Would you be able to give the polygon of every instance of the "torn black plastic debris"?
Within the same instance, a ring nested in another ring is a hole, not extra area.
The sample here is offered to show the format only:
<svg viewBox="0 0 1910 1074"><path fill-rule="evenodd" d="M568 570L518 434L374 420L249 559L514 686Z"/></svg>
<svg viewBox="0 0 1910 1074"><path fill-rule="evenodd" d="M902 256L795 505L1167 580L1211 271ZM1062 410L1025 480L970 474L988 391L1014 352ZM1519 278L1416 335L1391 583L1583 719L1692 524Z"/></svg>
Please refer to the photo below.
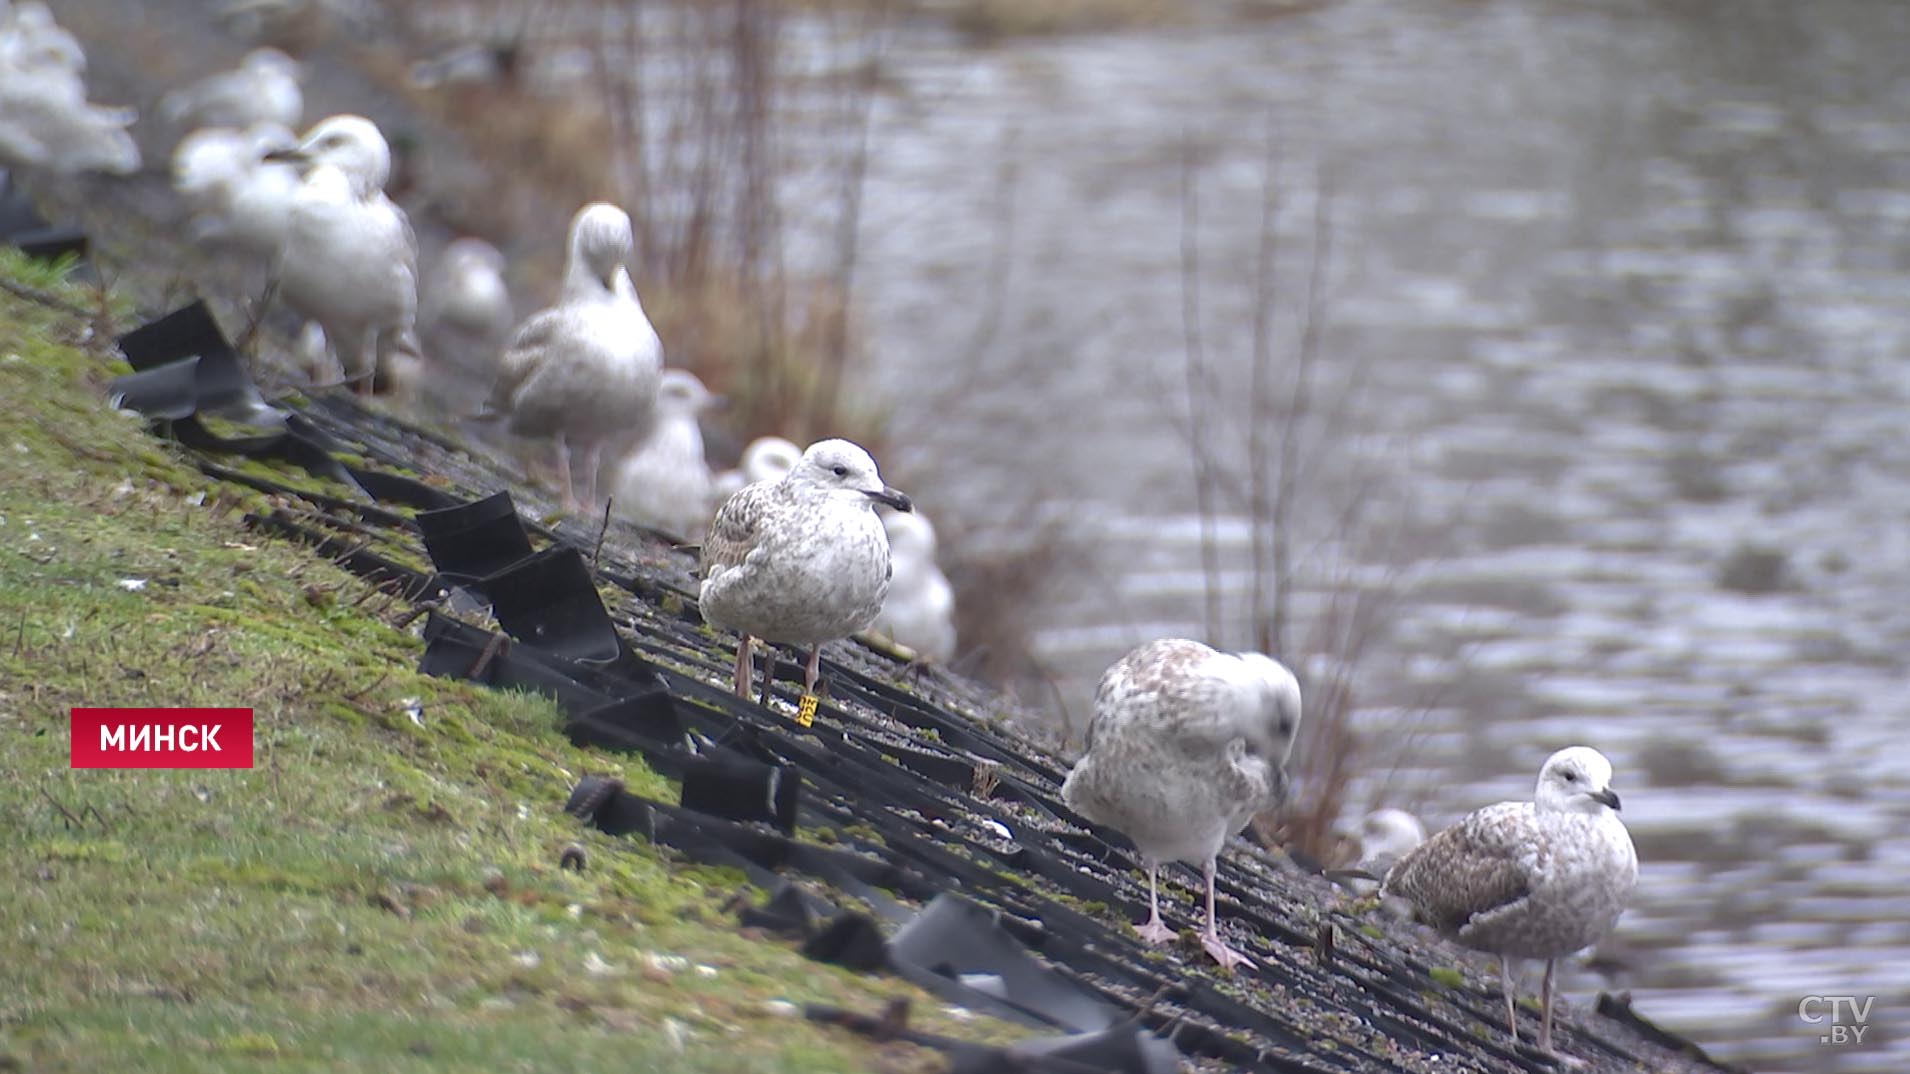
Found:
<svg viewBox="0 0 1910 1074"><path fill-rule="evenodd" d="M198 410L195 383L199 358L192 357L117 377L108 385L108 399L114 407L134 411L150 419L161 421L174 421L188 418Z"/></svg>
<svg viewBox="0 0 1910 1074"><path fill-rule="evenodd" d="M797 770L783 764L766 764L724 750L692 761L682 776L680 803L683 807L731 820L767 822L786 834L794 834L803 783Z"/></svg>
<svg viewBox="0 0 1910 1074"><path fill-rule="evenodd" d="M484 578L478 586L492 598L494 616L509 634L526 644L575 661L605 663L617 660L625 652L580 551L570 546L560 546L544 550Z"/></svg>
<svg viewBox="0 0 1910 1074"><path fill-rule="evenodd" d="M862 972L880 971L888 965L887 948L879 926L872 918L858 912L843 912L803 945L802 952L808 958Z"/></svg>
<svg viewBox="0 0 1910 1074"><path fill-rule="evenodd" d="M895 934L891 942L892 962L908 977L922 984L922 972L952 981L981 1000L999 1000L1052 1025L1080 1032L1100 1031L1116 1021L1116 1010L1038 961L997 923L995 911L945 891ZM981 975L999 978L1000 985L983 991L959 984L964 975ZM983 1010L996 1006L993 1002L976 1002Z"/></svg>
<svg viewBox="0 0 1910 1074"><path fill-rule="evenodd" d="M531 542L508 491L500 491L489 496L450 507L418 512L416 519L425 548L440 573L457 584L469 585L509 568L533 555Z"/></svg>

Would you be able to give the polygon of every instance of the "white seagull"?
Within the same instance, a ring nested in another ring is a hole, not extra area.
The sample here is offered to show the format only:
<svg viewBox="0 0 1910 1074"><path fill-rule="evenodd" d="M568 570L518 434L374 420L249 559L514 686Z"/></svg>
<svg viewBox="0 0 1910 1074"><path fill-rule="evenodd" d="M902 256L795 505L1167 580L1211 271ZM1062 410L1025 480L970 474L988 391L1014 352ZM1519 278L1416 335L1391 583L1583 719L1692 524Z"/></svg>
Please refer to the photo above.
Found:
<svg viewBox="0 0 1910 1074"><path fill-rule="evenodd" d="M554 439L565 508L573 511L580 506L572 486L571 448L582 448L585 489L581 507L595 510L597 477L605 444L613 438L646 438L653 421L662 363L662 345L639 300L625 264L634 246L631 222L625 211L606 203L593 203L579 210L571 222L564 288L558 303L524 320L505 349L484 417L508 416L508 430L519 436Z"/></svg>
<svg viewBox="0 0 1910 1074"><path fill-rule="evenodd" d="M730 498L717 513L702 547L701 612L711 625L741 633L734 678L736 693L748 697L752 638L811 647L805 675L805 693L815 693L821 644L866 630L875 619L890 585L890 555L885 530L874 509L879 502L904 513L913 509L909 497L883 483L873 459L862 448L846 440L830 439L809 445L792 471L777 480L750 484ZM774 656L765 670L765 695Z"/></svg>
<svg viewBox="0 0 1910 1074"><path fill-rule="evenodd" d="M1552 754L1541 768L1533 802L1503 802L1482 808L1438 833L1392 867L1381 892L1406 899L1438 930L1466 946L1499 955L1511 1037L1519 1039L1509 958L1545 958L1539 1048L1550 1052L1553 975L1557 959L1597 942L1613 928L1636 885L1637 859L1632 840L1618 814L1621 799L1611 790L1612 766L1603 755L1588 746L1573 746Z"/></svg>
<svg viewBox="0 0 1910 1074"><path fill-rule="evenodd" d="M881 612L871 630L929 660L944 664L953 657L956 646L953 590L936 561L937 538L932 524L918 511L910 513L888 513L883 520L890 544L894 577Z"/></svg>
<svg viewBox="0 0 1910 1074"><path fill-rule="evenodd" d="M287 305L319 324L347 379L356 382L361 393L370 395L376 374L399 375L420 362L414 329L417 301L417 243L405 213L383 193L391 165L389 145L371 120L355 115L334 115L315 124L295 147L266 154L264 160L295 163L302 175L289 214L287 237L276 266L277 281Z"/></svg>
<svg viewBox="0 0 1910 1074"><path fill-rule="evenodd" d="M669 368L663 372L657 396L657 418L649 436L626 455L617 466L613 483L613 511L632 521L682 539L698 539L710 518L709 503L711 482L699 421L701 414L722 402L690 371Z"/></svg>
<svg viewBox="0 0 1910 1074"><path fill-rule="evenodd" d="M1285 768L1302 715L1300 686L1291 671L1260 653L1226 654L1189 639L1160 639L1140 646L1113 664L1098 684L1086 751L1062 785L1063 800L1082 817L1117 829L1133 841L1147 869L1150 892L1150 918L1135 928L1146 943L1165 943L1175 934L1162 923L1158 903L1158 869L1163 861L1179 860L1202 865L1206 886L1206 923L1201 937L1204 950L1225 968L1253 963L1221 940L1215 913L1215 876L1218 851L1258 813L1283 803L1288 783Z"/></svg>
<svg viewBox="0 0 1910 1074"><path fill-rule="evenodd" d="M269 123L296 128L303 116L303 98L300 86L300 64L276 48L264 47L250 51L235 69L216 73L166 94L158 104L162 117L184 129L211 127L245 128L257 123Z"/></svg>

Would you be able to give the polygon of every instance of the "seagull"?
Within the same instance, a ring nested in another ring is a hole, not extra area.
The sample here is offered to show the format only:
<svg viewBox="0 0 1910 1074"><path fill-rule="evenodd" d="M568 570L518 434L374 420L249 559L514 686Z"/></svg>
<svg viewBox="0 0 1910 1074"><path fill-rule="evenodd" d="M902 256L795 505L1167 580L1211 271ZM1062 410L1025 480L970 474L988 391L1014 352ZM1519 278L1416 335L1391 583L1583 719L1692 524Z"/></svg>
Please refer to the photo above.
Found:
<svg viewBox="0 0 1910 1074"><path fill-rule="evenodd" d="M1222 967L1253 966L1247 957L1229 948L1219 935L1215 911L1215 861L1224 843L1258 813L1278 806L1285 799L1288 782L1285 768L1301 719L1301 693L1296 677L1278 661L1259 653L1224 654L1191 639L1157 639L1129 652L1105 672L1096 693L1087 749L1061 787L1064 801L1084 818L1115 828L1132 840L1149 872L1150 915L1135 931L1149 944L1165 943L1175 935L1160 919L1157 871L1164 860L1200 862L1206 882L1206 920L1202 946Z"/></svg>
<svg viewBox="0 0 1910 1074"><path fill-rule="evenodd" d="M1394 864L1425 841L1426 833L1422 822L1410 812L1395 808L1382 808L1368 812L1362 821L1357 855L1353 865L1346 868L1326 870L1324 875L1359 896L1366 896L1378 891L1380 881Z"/></svg>
<svg viewBox="0 0 1910 1074"><path fill-rule="evenodd" d="M752 638L811 647L804 682L805 695L815 693L821 644L868 629L879 611L890 584L891 566L887 535L873 508L881 503L901 512L913 511L909 497L883 483L873 459L858 444L831 438L809 445L791 471L777 480L752 483L730 498L718 511L702 547L701 611L711 625L741 633L733 682L738 696L748 697ZM774 655L765 670L765 698Z"/></svg>
<svg viewBox="0 0 1910 1074"><path fill-rule="evenodd" d="M437 410L457 415L472 413L484 402L496 373L498 360L515 324L510 293L504 275L506 264L503 254L487 240L465 236L451 241L424 276L418 320L420 334L434 369L425 386Z"/></svg>
<svg viewBox="0 0 1910 1074"><path fill-rule="evenodd" d="M1583 745L1552 753L1541 768L1533 802L1503 802L1482 808L1433 836L1387 871L1381 892L1410 901L1436 930L1468 947L1499 955L1511 1039L1519 1039L1509 958L1545 958L1539 1048L1551 1051L1552 989L1556 959L1598 942L1613 928L1636 885L1637 859L1632 840L1618 814L1620 798L1611 788L1612 766L1600 752Z"/></svg>
<svg viewBox="0 0 1910 1074"><path fill-rule="evenodd" d="M415 365L420 359L414 328L417 299L417 243L406 215L382 190L390 172L390 147L374 122L358 115L334 115L315 124L295 147L265 154L266 161L295 163L302 177L291 206L287 236L276 266L278 284L289 307L320 325L347 379L369 396L376 375Z"/></svg>
<svg viewBox="0 0 1910 1074"><path fill-rule="evenodd" d="M881 612L871 629L929 660L944 664L953 657L956 645L953 589L936 562L936 536L932 524L918 511L910 513L887 513L883 518L892 555L893 579Z"/></svg>
<svg viewBox="0 0 1910 1074"><path fill-rule="evenodd" d="M259 123L242 130L212 126L191 132L177 144L171 159L173 188L193 211L192 235L194 240L232 247L268 259L275 259L285 242L293 204L300 184L297 168L286 162L266 162L266 154L293 146L298 141L289 128L275 123Z"/></svg>
<svg viewBox="0 0 1910 1074"><path fill-rule="evenodd" d="M184 129L211 127L244 128L260 122L295 127L303 117L303 97L299 81L301 69L297 62L276 48L260 47L248 53L236 69L219 72L166 94L159 102L160 116Z"/></svg>
<svg viewBox="0 0 1910 1074"><path fill-rule="evenodd" d="M60 27L45 4L35 1L10 8L0 5L0 164L12 168L35 168L60 176L96 171L125 175L136 172L141 160L137 145L126 129L138 116L131 108L110 108L88 103L83 75L87 60L72 33Z"/></svg>
<svg viewBox="0 0 1910 1074"><path fill-rule="evenodd" d="M594 509L602 449L611 437L644 438L653 423L662 364L662 345L639 300L625 264L634 246L631 219L622 209L602 202L583 206L572 219L563 292L557 304L525 319L506 347L483 419L509 415L508 430L519 436L554 439L565 508L580 508L572 486L571 445L583 448L585 492L580 506Z"/></svg>
<svg viewBox="0 0 1910 1074"><path fill-rule="evenodd" d="M699 416L724 401L709 391L698 377L686 370L670 369L663 371L657 395L657 419L648 438L631 450L617 466L614 481L613 510L634 522L683 539L697 539L708 521L711 475L705 456Z"/></svg>
<svg viewBox="0 0 1910 1074"><path fill-rule="evenodd" d="M794 468L802 453L801 447L782 437L768 436L753 440L744 450L738 468L721 472L713 477L711 512L748 484L779 478Z"/></svg>

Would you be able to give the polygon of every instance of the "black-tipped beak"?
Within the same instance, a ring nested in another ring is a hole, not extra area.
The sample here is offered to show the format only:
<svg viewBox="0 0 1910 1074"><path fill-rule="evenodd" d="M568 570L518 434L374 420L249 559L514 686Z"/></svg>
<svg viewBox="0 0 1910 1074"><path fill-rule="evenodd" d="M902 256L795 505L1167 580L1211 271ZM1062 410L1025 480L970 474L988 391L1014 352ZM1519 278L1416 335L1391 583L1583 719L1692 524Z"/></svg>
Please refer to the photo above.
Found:
<svg viewBox="0 0 1910 1074"><path fill-rule="evenodd" d="M1621 804L1619 796L1608 788L1591 793L1590 797L1616 811L1621 810Z"/></svg>
<svg viewBox="0 0 1910 1074"><path fill-rule="evenodd" d="M912 502L908 496L895 489L886 487L878 492L865 490L864 494L876 502L884 504L900 512L909 513L913 511Z"/></svg>
<svg viewBox="0 0 1910 1074"><path fill-rule="evenodd" d="M299 164L304 163L308 158L302 149L297 147L278 149L267 152L261 159L267 162L273 162Z"/></svg>

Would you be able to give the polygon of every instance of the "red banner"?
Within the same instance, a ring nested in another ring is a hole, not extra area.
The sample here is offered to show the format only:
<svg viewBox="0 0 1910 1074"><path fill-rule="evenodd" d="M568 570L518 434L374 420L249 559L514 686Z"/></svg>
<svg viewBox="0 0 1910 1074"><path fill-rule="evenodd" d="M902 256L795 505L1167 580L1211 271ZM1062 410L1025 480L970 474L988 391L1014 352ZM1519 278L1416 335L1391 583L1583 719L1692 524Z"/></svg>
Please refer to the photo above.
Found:
<svg viewBox="0 0 1910 1074"><path fill-rule="evenodd" d="M254 763L253 709L247 708L73 708L71 712L71 768L252 768Z"/></svg>

